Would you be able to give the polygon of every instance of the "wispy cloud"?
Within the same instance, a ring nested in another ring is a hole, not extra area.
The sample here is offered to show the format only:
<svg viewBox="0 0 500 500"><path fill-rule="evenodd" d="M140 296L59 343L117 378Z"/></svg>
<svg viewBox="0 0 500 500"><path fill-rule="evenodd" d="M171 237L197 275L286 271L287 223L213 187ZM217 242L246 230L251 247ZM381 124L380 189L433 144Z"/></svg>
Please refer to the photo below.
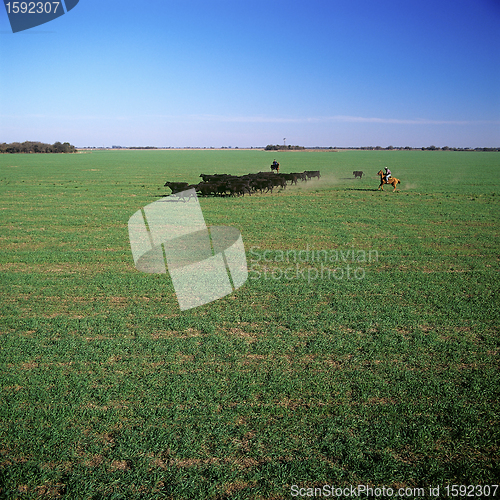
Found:
<svg viewBox="0 0 500 500"><path fill-rule="evenodd" d="M388 118L366 117L344 116L335 116L327 118L332 121L356 122L371 123L393 124L424 125L466 125L489 124L500 124L500 120L437 120L421 118L415 119L398 119Z"/></svg>
<svg viewBox="0 0 500 500"><path fill-rule="evenodd" d="M0 118L16 120L23 119L49 119L79 121L96 121L107 120L124 121L156 118L165 119L175 122L205 122L228 123L293 123L297 124L318 123L363 123L409 125L447 125L466 126L487 124L492 125L500 125L500 120L436 120L423 118L411 119L405 119L370 117L342 115L305 117L280 117L259 115L255 116L235 116L207 114L165 115L161 114L124 116L120 115L82 115L74 114L66 115L32 114L0 115Z"/></svg>
<svg viewBox="0 0 500 500"><path fill-rule="evenodd" d="M306 117L278 117L256 116L231 116L203 114L197 115L186 115L185 118L195 121L232 122L245 123L324 123L328 122L392 124L411 125L466 125L489 124L500 124L500 121L476 120L435 120L422 118L414 119L402 119L340 115L330 116Z"/></svg>
<svg viewBox="0 0 500 500"><path fill-rule="evenodd" d="M134 117L115 115L82 115L74 114L64 115L45 113L47 114L37 114L31 113L23 114L21 113L16 115L0 114L0 119L20 120L27 119L59 120L61 121L66 120L77 121L79 120L84 121L89 120L93 121L108 120L118 120L120 121L133 119Z"/></svg>

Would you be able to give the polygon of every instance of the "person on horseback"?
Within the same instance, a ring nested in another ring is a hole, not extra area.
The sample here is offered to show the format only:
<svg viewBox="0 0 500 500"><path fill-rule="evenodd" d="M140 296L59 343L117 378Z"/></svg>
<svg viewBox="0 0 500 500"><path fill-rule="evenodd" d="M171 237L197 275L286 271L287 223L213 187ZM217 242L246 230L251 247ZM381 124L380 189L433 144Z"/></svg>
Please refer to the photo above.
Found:
<svg viewBox="0 0 500 500"><path fill-rule="evenodd" d="M279 174L279 164L276 160L275 158L272 164L271 169L272 170L276 170Z"/></svg>
<svg viewBox="0 0 500 500"><path fill-rule="evenodd" d="M389 168L387 167L385 167L385 180L387 184L388 182L389 177L391 177L391 172Z"/></svg>

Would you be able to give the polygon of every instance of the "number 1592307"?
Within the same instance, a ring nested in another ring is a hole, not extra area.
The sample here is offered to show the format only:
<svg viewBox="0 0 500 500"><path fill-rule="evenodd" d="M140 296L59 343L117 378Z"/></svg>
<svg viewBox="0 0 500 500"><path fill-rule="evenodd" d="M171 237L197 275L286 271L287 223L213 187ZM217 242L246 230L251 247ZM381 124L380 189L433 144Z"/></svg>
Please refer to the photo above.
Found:
<svg viewBox="0 0 500 500"><path fill-rule="evenodd" d="M7 9L8 14L12 13L15 14L21 13L22 14L40 14L44 13L47 14L52 13L56 13L57 9L61 2L9 2L5 4Z"/></svg>
<svg viewBox="0 0 500 500"><path fill-rule="evenodd" d="M447 485L443 488L446 490L446 496L450 496L454 497L458 496L463 497L486 497L493 496L495 498L499 484L495 484L493 485L451 485Z"/></svg>

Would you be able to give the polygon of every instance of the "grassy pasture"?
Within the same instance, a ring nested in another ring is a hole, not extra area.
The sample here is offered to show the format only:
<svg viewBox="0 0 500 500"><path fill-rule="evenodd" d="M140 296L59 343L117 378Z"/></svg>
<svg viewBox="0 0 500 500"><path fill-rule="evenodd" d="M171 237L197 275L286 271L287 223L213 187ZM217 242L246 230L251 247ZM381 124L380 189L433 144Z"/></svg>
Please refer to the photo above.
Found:
<svg viewBox="0 0 500 500"><path fill-rule="evenodd" d="M106 151L68 155L0 155L1 237L0 270L0 498L170 498L174 499L291 498L291 486L358 485L416 488L450 484L492 484L499 478L499 255L500 157L498 153L405 151L289 152L197 151ZM198 174L268 172L273 157L279 159L282 172L321 170L322 178L270 194L230 198L201 198L206 224L235 226L242 232L250 273L248 282L235 293L205 306L180 313L169 276L140 274L133 266L127 230L128 218L140 208L169 193L164 181L198 182ZM323 263L309 258L302 262L286 261L281 251L325 250L330 259L324 266L343 270L343 276L315 276ZM387 165L402 182L400 192L378 191L377 171ZM366 172L362 180L352 178L354 169Z"/></svg>

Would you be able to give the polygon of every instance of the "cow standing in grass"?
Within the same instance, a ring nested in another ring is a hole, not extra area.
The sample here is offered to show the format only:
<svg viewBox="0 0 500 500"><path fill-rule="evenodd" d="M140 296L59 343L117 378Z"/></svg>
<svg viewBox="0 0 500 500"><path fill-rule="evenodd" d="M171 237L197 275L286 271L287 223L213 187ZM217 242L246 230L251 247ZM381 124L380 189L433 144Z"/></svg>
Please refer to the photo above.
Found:
<svg viewBox="0 0 500 500"><path fill-rule="evenodd" d="M320 171L306 171L303 173L305 173L308 179L310 179L314 177L318 177L316 178L320 179Z"/></svg>
<svg viewBox="0 0 500 500"><path fill-rule="evenodd" d="M172 194L176 194L178 192L185 190L189 184L186 182L166 182L163 187L168 187L172 190Z"/></svg>

